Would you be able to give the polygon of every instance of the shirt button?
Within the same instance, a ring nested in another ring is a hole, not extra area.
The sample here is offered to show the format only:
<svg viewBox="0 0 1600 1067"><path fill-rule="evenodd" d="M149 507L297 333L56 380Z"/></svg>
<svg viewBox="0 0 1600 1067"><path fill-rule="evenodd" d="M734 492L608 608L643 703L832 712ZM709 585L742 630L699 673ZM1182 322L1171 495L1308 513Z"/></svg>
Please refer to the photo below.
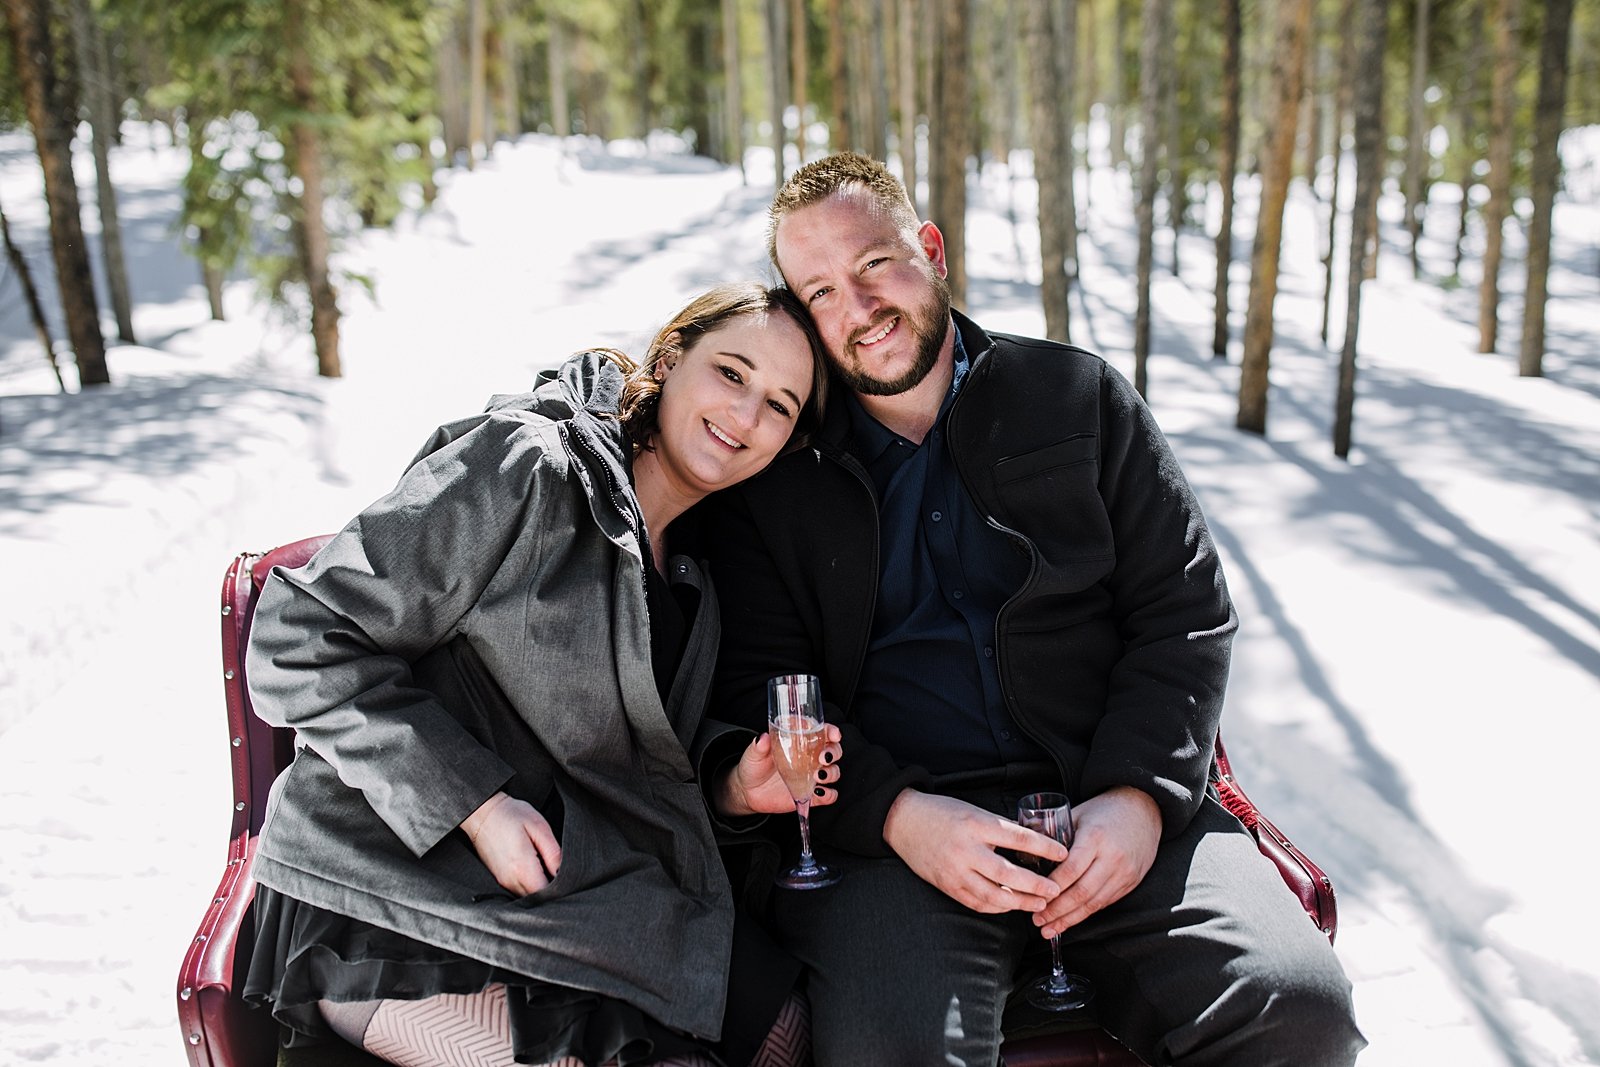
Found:
<svg viewBox="0 0 1600 1067"><path fill-rule="evenodd" d="M1000 735L1001 739L1007 741L1011 740L1011 733L1005 730L1001 730Z"/></svg>
<svg viewBox="0 0 1600 1067"><path fill-rule="evenodd" d="M992 647L985 647L983 650L983 654L985 658L993 658L994 654L994 651Z"/></svg>
<svg viewBox="0 0 1600 1067"><path fill-rule="evenodd" d="M936 510L931 513L931 517L934 522L938 522L942 520L942 512L937 510Z"/></svg>
<svg viewBox="0 0 1600 1067"><path fill-rule="evenodd" d="M964 592L958 589L953 592L953 596L955 600L960 600L964 598Z"/></svg>

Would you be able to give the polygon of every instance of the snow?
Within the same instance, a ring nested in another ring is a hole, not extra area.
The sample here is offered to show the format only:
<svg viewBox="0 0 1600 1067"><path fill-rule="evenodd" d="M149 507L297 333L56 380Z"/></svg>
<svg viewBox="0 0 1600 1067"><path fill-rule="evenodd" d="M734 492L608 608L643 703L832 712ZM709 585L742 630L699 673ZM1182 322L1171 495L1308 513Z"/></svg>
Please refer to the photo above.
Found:
<svg viewBox="0 0 1600 1067"><path fill-rule="evenodd" d="M343 380L317 380L307 339L259 305L247 280L229 283L226 323L209 322L197 270L176 245L173 227L184 157L152 129L133 125L114 158L142 346L110 348L114 388L59 395L9 275L0 295L0 1065L180 1062L173 985L179 961L221 871L229 813L215 597L230 556L332 529L386 489L428 430L587 344L637 348L691 294L721 279L767 277L762 236L771 160L752 150L746 186L737 172L686 156L665 138L638 145L526 137L470 172L446 174L436 207L351 242L339 264L375 280L374 297L344 286ZM1182 274L1156 278L1149 396L1207 510L1241 616L1225 734L1242 783L1277 823L1334 876L1342 904L1338 951L1355 985L1368 1067L1558 1065L1600 1063L1600 942L1584 870L1600 719L1600 200L1591 177L1573 181L1558 208L1544 379L1518 378L1522 230L1509 227L1499 356L1476 354L1477 231L1458 285L1448 276L1457 190L1436 186L1421 282L1412 280L1390 194L1378 283L1365 286L1353 459L1333 458L1329 430L1338 357L1319 343L1323 209L1298 185L1287 216L1267 437L1234 430L1238 364L1211 359L1212 240L1196 229L1181 239ZM989 328L1041 333L1033 186L1026 158L973 175L968 233L971 311ZM1078 195L1090 205L1072 321L1077 338L1131 375L1134 239L1128 177L1098 167ZM32 143L0 137L0 199L56 317ZM1247 295L1249 241L1239 237L1232 276L1235 338ZM1597 129L1563 140L1592 173ZM1243 180L1238 235L1251 233L1251 193ZM86 192L84 223L94 243L98 224ZM1342 337L1343 299L1335 299L1333 344Z"/></svg>

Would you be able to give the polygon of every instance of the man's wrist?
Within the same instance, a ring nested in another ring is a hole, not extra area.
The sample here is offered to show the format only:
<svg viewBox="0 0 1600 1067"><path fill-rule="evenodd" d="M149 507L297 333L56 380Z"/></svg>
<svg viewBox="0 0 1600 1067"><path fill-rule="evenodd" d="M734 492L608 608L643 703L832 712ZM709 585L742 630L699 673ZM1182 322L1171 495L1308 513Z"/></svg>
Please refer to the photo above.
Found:
<svg viewBox="0 0 1600 1067"><path fill-rule="evenodd" d="M907 786L901 790L890 804L885 816L882 835L885 844L896 852L893 838L896 829L904 816L907 806L915 803L915 798L921 795L919 791Z"/></svg>

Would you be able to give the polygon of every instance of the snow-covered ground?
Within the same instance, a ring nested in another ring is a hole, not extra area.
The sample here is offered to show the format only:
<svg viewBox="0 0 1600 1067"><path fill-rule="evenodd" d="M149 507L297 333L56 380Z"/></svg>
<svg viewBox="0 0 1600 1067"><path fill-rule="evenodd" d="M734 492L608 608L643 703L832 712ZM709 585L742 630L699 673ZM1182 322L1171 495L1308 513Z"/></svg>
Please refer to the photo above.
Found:
<svg viewBox="0 0 1600 1067"><path fill-rule="evenodd" d="M376 281L375 299L346 285L342 326L346 378L316 380L307 341L256 306L246 281L226 294L229 322L209 321L197 274L172 237L182 156L133 126L116 157L138 333L147 347L113 347L114 388L60 396L28 325L14 279L0 281L0 1064L181 1063L175 970L221 869L229 815L216 591L232 554L334 528L385 488L434 424L589 343L634 347L693 291L735 277L763 277L762 212L771 186L743 185L738 173L669 150L532 137L450 177L432 212L365 234L341 261ZM1517 378L1514 355L1475 354L1476 263L1457 287L1442 284L1454 219L1453 189L1435 189L1427 279L1412 280L1389 203L1379 283L1365 288L1356 447L1351 463L1331 455L1335 355L1322 349L1318 249L1322 209L1297 187L1286 222L1269 430L1265 440L1234 431L1238 344L1232 363L1209 356L1212 241L1186 234L1180 274L1154 283L1153 405L1197 487L1223 551L1242 620L1225 732L1244 785L1284 829L1334 876L1342 903L1339 945L1371 1044L1366 1067L1600 1064L1600 934L1591 916L1589 762L1600 752L1600 210L1591 183L1557 217L1545 379ZM973 176L968 306L986 326L1040 333L1032 188L1024 158L1014 173L998 165ZM1129 182L1106 169L1089 186L1074 337L1130 373L1134 258ZM26 139L0 138L0 198L54 310L36 168ZM1503 352L1519 338L1521 232L1513 228L1504 282ZM1240 239L1233 278L1236 335L1248 289L1248 240ZM771 174L752 152L753 183Z"/></svg>

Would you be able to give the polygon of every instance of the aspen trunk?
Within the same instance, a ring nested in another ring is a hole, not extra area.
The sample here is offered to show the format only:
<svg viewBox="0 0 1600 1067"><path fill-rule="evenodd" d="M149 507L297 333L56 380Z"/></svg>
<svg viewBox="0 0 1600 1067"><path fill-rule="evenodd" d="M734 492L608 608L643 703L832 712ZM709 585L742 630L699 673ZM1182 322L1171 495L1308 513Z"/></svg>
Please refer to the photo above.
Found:
<svg viewBox="0 0 1600 1067"><path fill-rule="evenodd" d="M1381 114L1389 0L1360 0L1357 51L1354 102L1356 189L1351 212L1346 319L1336 393L1333 433L1334 452L1341 458L1348 458L1352 439L1361 289L1365 276L1363 261L1382 174L1382 132L1379 118Z"/></svg>
<svg viewBox="0 0 1600 1067"><path fill-rule="evenodd" d="M1251 260L1252 273L1243 343L1237 424L1240 429L1260 434L1266 433L1270 358L1273 337L1273 307L1276 295L1283 215L1293 164L1293 152L1302 85L1311 0L1285 0L1278 10L1279 20L1272 75L1275 104L1263 177L1261 203Z"/></svg>
<svg viewBox="0 0 1600 1067"><path fill-rule="evenodd" d="M468 143L467 164L469 170L473 169L480 149L486 142L485 120L487 97L485 0L468 0L468 106L467 139Z"/></svg>
<svg viewBox="0 0 1600 1067"><path fill-rule="evenodd" d="M765 0L768 70L768 113L771 130L770 142L773 154L775 189L782 187L786 178L785 155L785 115L787 99L786 74L786 59L788 52L786 41L786 0Z"/></svg>
<svg viewBox="0 0 1600 1067"><path fill-rule="evenodd" d="M1540 50L1540 78L1534 118L1532 171L1531 175L1533 212L1528 234L1527 283L1518 371L1521 376L1542 376L1548 274L1551 258L1552 216L1561 167L1558 148L1564 117L1570 34L1574 0L1547 0Z"/></svg>
<svg viewBox="0 0 1600 1067"><path fill-rule="evenodd" d="M1490 107L1488 201L1484 208L1485 246L1479 297L1479 353L1495 352L1498 341L1499 273L1503 242L1503 227L1510 210L1512 147L1511 115L1513 106L1515 0L1492 0L1489 6L1493 54Z"/></svg>
<svg viewBox="0 0 1600 1067"><path fill-rule="evenodd" d="M338 377L342 374L339 350L339 311L329 269L330 241L323 214L324 205L323 172L320 139L314 125L302 120L291 125L292 167L301 184L299 199L300 217L298 227L303 262L310 297L312 317L311 330L320 376ZM304 14L300 0L284 0L285 46L287 50L291 94L298 110L305 115L315 114L314 78L305 42Z"/></svg>
<svg viewBox="0 0 1600 1067"><path fill-rule="evenodd" d="M1221 191L1221 216L1215 244L1216 274L1214 290L1214 329L1212 347L1215 358L1226 359L1229 336L1229 274L1232 259L1233 219L1240 133L1240 53L1242 38L1241 0L1223 0L1223 75L1218 166Z"/></svg>
<svg viewBox="0 0 1600 1067"><path fill-rule="evenodd" d="M1063 174L1061 193L1064 219L1066 269L1069 279L1078 277L1078 227L1075 180L1076 161L1074 139L1076 124L1075 62L1078 35L1077 14L1078 0L1056 0L1054 38L1061 95L1058 110L1058 120L1063 126L1060 158Z"/></svg>
<svg viewBox="0 0 1600 1067"><path fill-rule="evenodd" d="M48 3L43 0L5 0L5 10L13 45L13 63L27 118L33 129L43 174L52 251L64 319L77 364L80 387L110 383L93 281L83 233L70 145L71 131L61 99L61 87L56 76Z"/></svg>
<svg viewBox="0 0 1600 1067"><path fill-rule="evenodd" d="M1126 139L1126 104L1124 99L1126 87L1127 6L1132 0L1111 0L1113 11L1113 34L1108 99L1108 124L1110 159L1112 166L1119 170L1127 165Z"/></svg>

